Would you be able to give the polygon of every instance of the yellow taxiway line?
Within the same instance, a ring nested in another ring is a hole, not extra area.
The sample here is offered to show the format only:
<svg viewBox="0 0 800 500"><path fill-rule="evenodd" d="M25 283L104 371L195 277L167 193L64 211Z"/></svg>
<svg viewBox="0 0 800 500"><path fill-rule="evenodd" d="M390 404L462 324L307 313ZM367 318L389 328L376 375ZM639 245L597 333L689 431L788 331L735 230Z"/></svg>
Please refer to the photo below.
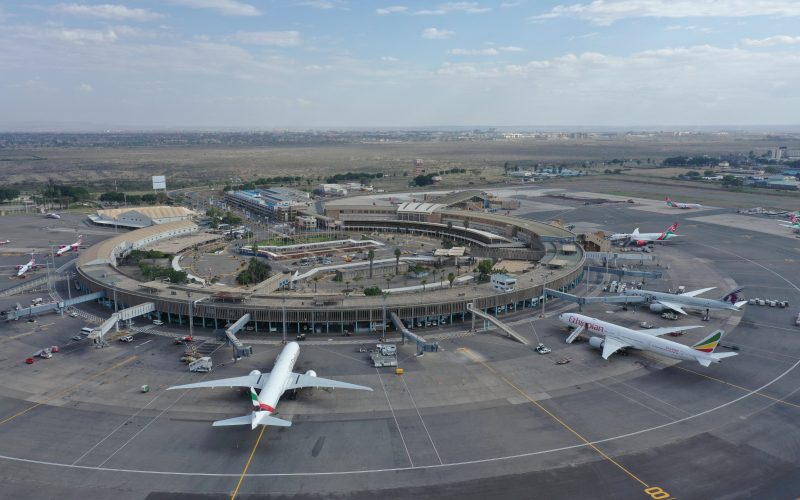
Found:
<svg viewBox="0 0 800 500"><path fill-rule="evenodd" d="M266 430L267 426L262 426L261 430L248 459L234 491L231 496L231 500L235 500L236 496L238 495L239 491L244 479L253 459L255 453Z"/></svg>

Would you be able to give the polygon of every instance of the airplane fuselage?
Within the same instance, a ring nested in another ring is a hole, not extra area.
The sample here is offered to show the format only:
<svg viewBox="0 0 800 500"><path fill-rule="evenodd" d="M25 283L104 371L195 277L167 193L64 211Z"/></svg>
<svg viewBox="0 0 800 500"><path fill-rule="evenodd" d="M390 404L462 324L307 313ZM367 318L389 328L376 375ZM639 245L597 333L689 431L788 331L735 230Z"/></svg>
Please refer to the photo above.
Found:
<svg viewBox="0 0 800 500"><path fill-rule="evenodd" d="M682 305L687 309L700 310L732 310L736 311L740 310L735 304L730 302L707 298L686 296L682 294L676 294L644 290L630 290L626 289L622 294L630 296L641 296L651 303L664 301Z"/></svg>
<svg viewBox="0 0 800 500"><path fill-rule="evenodd" d="M265 411L269 414L273 413L281 396L285 391L294 366L299 356L299 345L295 342L289 342L281 352L277 359L266 383L258 395L258 403L261 411Z"/></svg>
<svg viewBox="0 0 800 500"><path fill-rule="evenodd" d="M576 327L585 326L587 331L606 338L610 337L629 345L633 348L657 353L674 359L690 361L697 361L706 360L712 362L719 362L719 360L709 355L682 344L645 333L638 332L628 328L576 313L564 313L559 316L559 320L569 326Z"/></svg>

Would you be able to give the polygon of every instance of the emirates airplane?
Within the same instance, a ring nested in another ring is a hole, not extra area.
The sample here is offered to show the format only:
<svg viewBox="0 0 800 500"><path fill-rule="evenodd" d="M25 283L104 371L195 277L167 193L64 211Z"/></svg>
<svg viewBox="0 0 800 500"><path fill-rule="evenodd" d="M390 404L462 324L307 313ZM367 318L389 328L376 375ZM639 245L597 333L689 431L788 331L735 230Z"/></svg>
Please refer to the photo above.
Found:
<svg viewBox="0 0 800 500"><path fill-rule="evenodd" d="M689 329L702 328L698 326L687 326L660 328L645 330L635 330L576 313L564 313L559 316L559 320L569 326L577 328L567 337L567 343L571 343L583 330L598 336L590 337L589 342L592 347L602 348L602 356L604 360L620 350L631 347L637 349L653 352L673 359L695 361L705 367L718 362L725 358L737 355L735 352L713 353L725 332L717 330L696 344L689 346L665 339L659 338L660 335Z"/></svg>
<svg viewBox="0 0 800 500"><path fill-rule="evenodd" d="M241 416L213 422L212 426L227 426L250 425L253 430L259 425L267 425L287 427L292 426L292 422L272 416L280 397L285 391L306 388L338 388L373 391L369 387L332 380L319 377L311 369L304 374L293 373L292 370L299 356L299 346L297 342L290 342L282 350L275 363L272 372L266 373L254 370L245 376L222 379L170 387L166 390L213 387L249 387L254 411L249 415Z"/></svg>

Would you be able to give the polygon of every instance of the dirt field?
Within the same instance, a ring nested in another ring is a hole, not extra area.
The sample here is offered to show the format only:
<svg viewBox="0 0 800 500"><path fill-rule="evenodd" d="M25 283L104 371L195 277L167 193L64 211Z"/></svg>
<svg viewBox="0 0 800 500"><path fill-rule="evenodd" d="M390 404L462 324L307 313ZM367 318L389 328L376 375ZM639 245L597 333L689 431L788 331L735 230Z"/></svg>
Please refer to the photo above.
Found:
<svg viewBox="0 0 800 500"><path fill-rule="evenodd" d="M309 176L317 182L332 173L350 171L383 172L404 184L403 173L413 174L414 158L422 158L428 172L458 167L476 170L465 177L445 179L445 185L461 186L469 182L499 180L504 163L529 162L577 164L586 161L602 162L617 158L656 162L674 155L741 153L753 150L759 153L777 145L776 140L761 135L703 136L682 137L660 136L653 137L623 136L582 139L546 139L402 142L316 146L279 145L260 147L212 147L208 146L141 148L62 148L8 149L0 150L0 173L9 184L42 182L48 179L77 183L112 183L115 178L124 189L146 188L151 175L167 174L170 187L228 182L232 177L248 179L285 175ZM778 144L800 147L800 140L782 140ZM661 176L660 170L650 172Z"/></svg>

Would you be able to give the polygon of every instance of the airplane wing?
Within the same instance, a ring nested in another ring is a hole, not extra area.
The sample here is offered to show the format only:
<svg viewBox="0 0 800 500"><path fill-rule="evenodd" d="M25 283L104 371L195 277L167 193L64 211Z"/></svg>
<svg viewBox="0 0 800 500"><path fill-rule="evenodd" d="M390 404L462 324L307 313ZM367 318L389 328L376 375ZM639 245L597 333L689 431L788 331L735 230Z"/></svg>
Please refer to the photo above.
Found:
<svg viewBox="0 0 800 500"><path fill-rule="evenodd" d="M295 373L292 374L289 378L286 390L305 388L340 388L372 391L373 389L368 387L319 377Z"/></svg>
<svg viewBox="0 0 800 500"><path fill-rule="evenodd" d="M607 360L609 357L620 349L631 346L629 344L625 343L618 340L613 337L606 336L604 340L602 358Z"/></svg>
<svg viewBox="0 0 800 500"><path fill-rule="evenodd" d="M166 390L201 388L230 387L261 387L260 381L268 379L268 373L263 373L259 375L252 375L207 381L170 387Z"/></svg>
<svg viewBox="0 0 800 500"><path fill-rule="evenodd" d="M683 309L682 307L683 305L661 300L658 300L658 303L672 310L681 314L685 315L687 314Z"/></svg>
<svg viewBox="0 0 800 500"><path fill-rule="evenodd" d="M659 336L671 333L678 332L691 329L700 328L702 326L682 326L678 327L669 327L657 328L641 330L637 330L637 332L641 333L655 336Z"/></svg>
<svg viewBox="0 0 800 500"><path fill-rule="evenodd" d="M686 292L682 294L682 295L690 297L694 297L698 295L700 295L711 290L715 289L717 287L708 287L710 288L705 288L697 290Z"/></svg>

